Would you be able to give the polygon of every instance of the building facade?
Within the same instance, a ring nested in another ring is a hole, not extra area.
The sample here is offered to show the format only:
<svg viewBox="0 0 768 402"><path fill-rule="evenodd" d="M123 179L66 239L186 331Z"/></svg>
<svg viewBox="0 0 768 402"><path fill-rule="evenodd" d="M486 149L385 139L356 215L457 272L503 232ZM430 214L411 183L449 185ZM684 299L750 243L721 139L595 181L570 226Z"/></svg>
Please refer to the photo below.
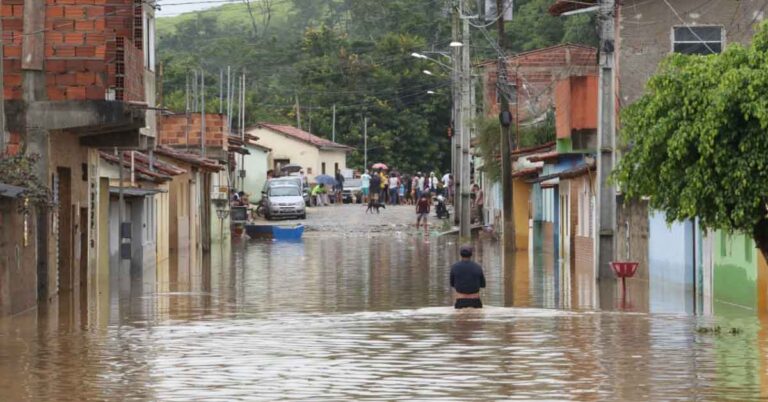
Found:
<svg viewBox="0 0 768 402"><path fill-rule="evenodd" d="M333 176L337 170L347 170L346 159L347 155L353 148L333 142L297 128L291 126L268 123L261 123L246 130L248 134L258 137L259 143L272 150L269 168L279 172L281 167L290 164L297 164L303 167L306 175L311 182L314 177L324 174Z"/></svg>
<svg viewBox="0 0 768 402"><path fill-rule="evenodd" d="M0 135L0 152L10 154L25 152L41 155L36 172L52 190L55 206L36 215L35 230L37 298L50 301L61 294L86 294L84 300L98 292L96 279L109 267L101 265L105 260L99 255L100 243L108 241L98 229L101 216L98 204L103 195L98 173L99 158L98 149L140 149L153 146L155 133L152 122L154 118L154 8L150 3L131 0L114 0L105 5L83 0L71 0L66 5L42 0L6 0L1 12L4 48L2 83L5 127L10 136Z"/></svg>

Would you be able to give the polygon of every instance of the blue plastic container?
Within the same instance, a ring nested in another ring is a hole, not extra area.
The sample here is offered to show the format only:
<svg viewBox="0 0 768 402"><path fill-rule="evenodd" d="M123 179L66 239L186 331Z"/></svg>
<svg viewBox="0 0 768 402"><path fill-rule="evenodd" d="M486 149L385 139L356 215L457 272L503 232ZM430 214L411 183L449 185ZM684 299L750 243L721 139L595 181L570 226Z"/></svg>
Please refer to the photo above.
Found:
<svg viewBox="0 0 768 402"><path fill-rule="evenodd" d="M298 240L302 237L304 230L304 225L299 225L293 226L272 226L272 234L275 240Z"/></svg>
<svg viewBox="0 0 768 402"><path fill-rule="evenodd" d="M245 224L245 230L248 236L252 238L271 238L273 235L273 225L265 225Z"/></svg>

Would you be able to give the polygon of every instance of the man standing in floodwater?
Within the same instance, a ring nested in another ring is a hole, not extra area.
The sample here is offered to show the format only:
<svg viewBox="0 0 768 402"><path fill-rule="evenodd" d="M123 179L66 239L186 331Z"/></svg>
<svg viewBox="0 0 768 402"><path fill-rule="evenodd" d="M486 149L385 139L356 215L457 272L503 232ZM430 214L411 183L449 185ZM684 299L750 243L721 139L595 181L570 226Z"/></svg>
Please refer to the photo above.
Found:
<svg viewBox="0 0 768 402"><path fill-rule="evenodd" d="M455 289L455 302L454 306L456 309L471 308L482 308L483 306L480 297L480 289L486 286L485 279L482 267L471 259L473 252L471 245L462 245L460 249L461 260L452 265L450 273L450 286Z"/></svg>

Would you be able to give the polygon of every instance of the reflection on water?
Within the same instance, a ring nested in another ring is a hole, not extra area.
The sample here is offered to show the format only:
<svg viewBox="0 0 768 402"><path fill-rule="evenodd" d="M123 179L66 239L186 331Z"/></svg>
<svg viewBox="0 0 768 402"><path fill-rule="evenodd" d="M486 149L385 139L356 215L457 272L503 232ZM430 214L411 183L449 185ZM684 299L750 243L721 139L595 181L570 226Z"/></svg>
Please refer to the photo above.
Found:
<svg viewBox="0 0 768 402"><path fill-rule="evenodd" d="M533 265L523 252L507 257L503 268L497 245L486 239L477 244L477 258L485 267L489 286L483 297L489 307L480 311L453 311L447 282L448 268L457 254L457 244L449 237L426 239L400 232L384 236L309 236L299 243L236 241L230 249L215 248L198 267L112 274L108 295L86 301L89 307L76 309L61 301L44 310L0 321L0 400L80 400L129 399L160 400L218 399L413 399L439 397L458 400L477 399L623 400L757 398L765 394L766 327L756 320L718 321L681 315L650 315L642 312L598 311L598 307L617 307L618 292L613 284L598 292L590 275L555 265L551 257L535 256ZM699 334L697 327L717 325L742 327L740 335ZM642 300L630 299L626 310L644 311Z"/></svg>

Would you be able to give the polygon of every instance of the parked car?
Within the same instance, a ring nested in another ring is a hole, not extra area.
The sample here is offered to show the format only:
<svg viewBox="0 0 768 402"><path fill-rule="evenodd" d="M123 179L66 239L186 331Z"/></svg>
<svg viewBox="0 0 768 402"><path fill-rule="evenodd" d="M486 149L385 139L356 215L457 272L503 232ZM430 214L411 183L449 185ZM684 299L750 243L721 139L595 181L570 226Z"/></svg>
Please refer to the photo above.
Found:
<svg viewBox="0 0 768 402"><path fill-rule="evenodd" d="M353 199L355 203L362 203L362 191L361 187L362 181L361 179L346 179L343 186L342 197L343 203L353 203Z"/></svg>
<svg viewBox="0 0 768 402"><path fill-rule="evenodd" d="M278 184L273 183L267 190L265 199L266 213L265 217L269 219L277 217L297 217L302 219L306 219L306 207L299 187L292 183Z"/></svg>
<svg viewBox="0 0 768 402"><path fill-rule="evenodd" d="M299 176L292 176L284 176L271 179L265 182L264 186L262 190L262 196L267 192L269 187L273 185L279 185L283 184L288 183L294 184L300 188L302 192L302 196L305 202L305 205L309 206L310 199L309 188L307 183Z"/></svg>

